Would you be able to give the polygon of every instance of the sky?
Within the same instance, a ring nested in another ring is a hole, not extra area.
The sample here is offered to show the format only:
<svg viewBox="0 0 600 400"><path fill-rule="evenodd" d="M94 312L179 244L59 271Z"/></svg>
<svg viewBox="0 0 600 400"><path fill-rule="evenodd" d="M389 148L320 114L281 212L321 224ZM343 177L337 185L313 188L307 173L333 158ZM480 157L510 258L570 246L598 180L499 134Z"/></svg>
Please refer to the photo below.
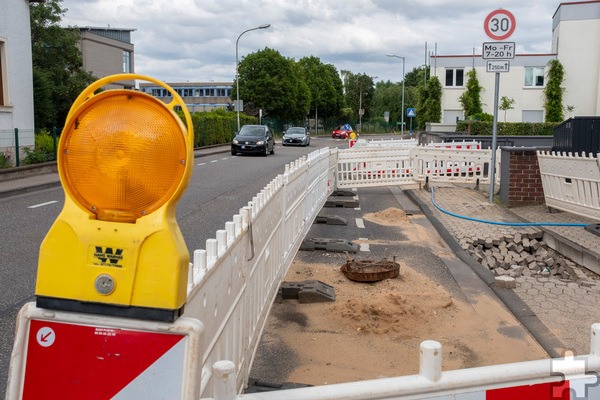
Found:
<svg viewBox="0 0 600 400"><path fill-rule="evenodd" d="M238 52L240 62L245 55L268 47L277 51L285 57L297 60L307 56L316 56L324 63L334 65L338 71L347 70L357 74L366 74L378 81L402 81L402 59L385 56L390 53L405 58L405 73L425 64L427 54L460 55L481 54L482 43L492 41L484 32L484 22L489 13L500 8L510 11L515 16L516 30L506 41L516 42L516 54L546 54L551 52L552 18L561 1L551 0L260 0L63 0L61 6L67 10L62 21L62 26L127 28L136 30L130 34L134 47L135 72L167 82L232 82L235 77L236 41L241 32L268 23L270 28L247 32L239 38Z"/></svg>

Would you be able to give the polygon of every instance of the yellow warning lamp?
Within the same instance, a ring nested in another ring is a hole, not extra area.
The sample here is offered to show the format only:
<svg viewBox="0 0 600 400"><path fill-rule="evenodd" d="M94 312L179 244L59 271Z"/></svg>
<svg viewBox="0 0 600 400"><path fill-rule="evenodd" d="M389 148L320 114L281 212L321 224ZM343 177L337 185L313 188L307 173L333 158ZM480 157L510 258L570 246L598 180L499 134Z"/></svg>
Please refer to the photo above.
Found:
<svg viewBox="0 0 600 400"><path fill-rule="evenodd" d="M190 115L180 96L166 84L150 77L134 74L119 74L100 79L82 92L70 109L58 147L58 169L65 196L64 208L41 244L36 287L37 306L47 308L148 319L172 321L181 313L185 303L189 260L189 254L175 217L176 204L189 182L193 165L193 129ZM113 89L95 93L105 85L124 80L142 80L152 82L166 89L173 97L172 103L167 104L145 93L133 90ZM185 125L174 110L179 106L184 112Z"/></svg>

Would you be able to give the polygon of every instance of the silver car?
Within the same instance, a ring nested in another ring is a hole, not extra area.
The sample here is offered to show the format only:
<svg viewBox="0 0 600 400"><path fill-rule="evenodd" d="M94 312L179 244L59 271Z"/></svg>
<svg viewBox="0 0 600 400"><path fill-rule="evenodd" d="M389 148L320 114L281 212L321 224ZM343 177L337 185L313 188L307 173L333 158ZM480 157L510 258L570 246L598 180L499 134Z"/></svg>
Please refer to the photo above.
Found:
<svg viewBox="0 0 600 400"><path fill-rule="evenodd" d="M310 136L306 128L300 127L290 127L284 132L282 140L282 145L285 146L289 145L310 146Z"/></svg>

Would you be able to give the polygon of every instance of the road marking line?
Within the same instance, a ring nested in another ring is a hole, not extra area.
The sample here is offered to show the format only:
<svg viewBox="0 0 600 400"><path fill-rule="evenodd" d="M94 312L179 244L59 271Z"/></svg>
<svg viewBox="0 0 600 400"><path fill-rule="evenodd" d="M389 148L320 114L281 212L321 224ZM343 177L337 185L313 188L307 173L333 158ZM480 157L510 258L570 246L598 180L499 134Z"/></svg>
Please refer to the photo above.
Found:
<svg viewBox="0 0 600 400"><path fill-rule="evenodd" d="M370 248L368 243L360 243L360 247L359 248L361 252L370 252ZM359 238L360 241L366 241L369 239L367 238Z"/></svg>
<svg viewBox="0 0 600 400"><path fill-rule="evenodd" d="M212 160L211 163L219 162L218 161L218 160Z"/></svg>
<svg viewBox="0 0 600 400"><path fill-rule="evenodd" d="M356 218L355 221L356 219L356 224L358 228L360 228L364 229L365 227L364 222L362 218Z"/></svg>
<svg viewBox="0 0 600 400"><path fill-rule="evenodd" d="M205 163L201 163L197 164L197 166L202 166L207 164Z"/></svg>
<svg viewBox="0 0 600 400"><path fill-rule="evenodd" d="M50 201L48 202L39 204L27 207L31 209L40 207L48 205L55 203L57 203L57 201Z"/></svg>
<svg viewBox="0 0 600 400"><path fill-rule="evenodd" d="M229 158L227 157L223 158L220 160L226 160Z"/></svg>

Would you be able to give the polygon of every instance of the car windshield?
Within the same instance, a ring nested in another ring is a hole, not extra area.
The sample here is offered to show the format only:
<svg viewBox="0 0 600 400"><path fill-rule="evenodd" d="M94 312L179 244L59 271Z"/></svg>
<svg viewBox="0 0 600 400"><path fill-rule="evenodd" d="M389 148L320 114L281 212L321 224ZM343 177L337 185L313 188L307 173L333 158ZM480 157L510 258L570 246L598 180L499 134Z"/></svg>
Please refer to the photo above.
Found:
<svg viewBox="0 0 600 400"><path fill-rule="evenodd" d="M265 132L265 129L261 126L251 126L245 125L247 126L243 126L239 133L239 136L264 136Z"/></svg>
<svg viewBox="0 0 600 400"><path fill-rule="evenodd" d="M301 128L291 128L286 131L286 135L295 136L304 136L306 132L305 129Z"/></svg>

